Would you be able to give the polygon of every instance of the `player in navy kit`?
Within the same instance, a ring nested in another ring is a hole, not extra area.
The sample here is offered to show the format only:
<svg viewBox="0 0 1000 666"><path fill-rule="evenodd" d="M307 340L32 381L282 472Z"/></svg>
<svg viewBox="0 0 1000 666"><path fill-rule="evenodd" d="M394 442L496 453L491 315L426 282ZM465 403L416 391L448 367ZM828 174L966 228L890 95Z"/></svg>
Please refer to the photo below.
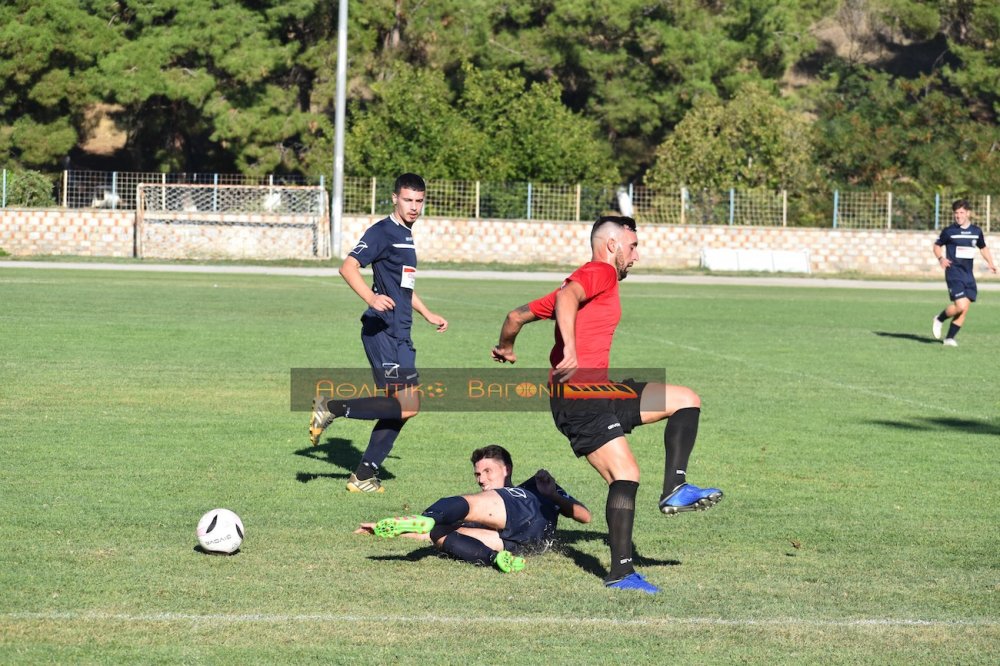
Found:
<svg viewBox="0 0 1000 666"><path fill-rule="evenodd" d="M540 468L533 477L514 487L511 480L513 465L509 452L497 444L474 450L471 458L477 482L482 491L476 494L441 498L418 516L386 518L375 524L363 524L360 530L388 538L400 535L426 535L441 550L458 559L481 565L493 565L505 573L518 571L524 568L523 555L542 553L553 544L559 515L584 523L590 522L591 514L584 505L566 493L546 470Z"/></svg>
<svg viewBox="0 0 1000 666"><path fill-rule="evenodd" d="M942 343L947 346L958 346L955 338L959 333L971 305L977 299L977 285L973 270L974 256L978 248L992 273L997 273L997 267L990 251L987 247L982 229L971 223L971 209L968 201L963 199L953 202L954 223L943 230L933 247L935 256L944 270L950 298L953 303L935 317L932 323L932 332L935 338L941 339L943 322L947 319L953 319Z"/></svg>
<svg viewBox="0 0 1000 666"><path fill-rule="evenodd" d="M349 480L346 488L352 492L385 492L376 474L389 453L406 420L419 412L418 375L415 362L416 352L410 335L414 310L441 332L447 330L448 322L442 317L430 311L415 293L417 259L412 228L423 209L426 187L422 177L408 172L396 178L392 198L394 209L392 213L369 228L342 264L339 274L368 306L361 318L361 339L376 384L387 395L349 400L330 399L322 395L315 397L309 431L311 442L316 445L326 427L337 417L372 420L376 422L361 462ZM369 265L373 268L373 286L369 287L359 270Z"/></svg>

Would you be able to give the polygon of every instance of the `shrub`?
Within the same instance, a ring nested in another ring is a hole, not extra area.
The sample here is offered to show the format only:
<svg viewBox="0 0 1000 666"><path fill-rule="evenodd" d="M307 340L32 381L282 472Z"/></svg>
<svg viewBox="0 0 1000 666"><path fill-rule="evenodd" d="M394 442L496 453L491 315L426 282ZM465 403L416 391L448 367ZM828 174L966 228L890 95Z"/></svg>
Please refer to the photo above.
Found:
<svg viewBox="0 0 1000 666"><path fill-rule="evenodd" d="M55 205L54 186L50 179L39 172L30 170L16 170L7 172L6 187L6 207L46 207Z"/></svg>

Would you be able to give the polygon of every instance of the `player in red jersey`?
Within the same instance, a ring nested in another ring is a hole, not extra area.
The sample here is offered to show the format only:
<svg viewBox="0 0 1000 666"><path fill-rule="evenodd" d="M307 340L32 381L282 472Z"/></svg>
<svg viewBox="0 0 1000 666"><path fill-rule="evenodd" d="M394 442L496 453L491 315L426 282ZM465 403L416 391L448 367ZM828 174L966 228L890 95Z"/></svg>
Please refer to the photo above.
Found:
<svg viewBox="0 0 1000 666"><path fill-rule="evenodd" d="M492 351L493 358L500 363L515 363L514 342L524 324L542 319L555 319L555 343L550 354L551 376L554 389L550 404L556 427L567 437L576 456L585 457L609 485L606 509L612 564L605 583L608 587L655 593L659 589L634 570L632 559L632 534L637 489L639 485L639 467L625 437L634 427L667 419L664 441L666 451L663 490L658 508L667 515L708 508L722 500L723 492L717 488L701 488L686 482L686 467L697 436L701 402L699 396L688 387L626 380L615 385L623 395L631 393L631 397L612 399L576 399L568 396L591 385L611 382L608 374L611 343L621 315L619 285L638 258L638 239L633 218L607 215L596 222L591 231L592 260L574 271L558 290L509 312L501 329L499 341Z"/></svg>

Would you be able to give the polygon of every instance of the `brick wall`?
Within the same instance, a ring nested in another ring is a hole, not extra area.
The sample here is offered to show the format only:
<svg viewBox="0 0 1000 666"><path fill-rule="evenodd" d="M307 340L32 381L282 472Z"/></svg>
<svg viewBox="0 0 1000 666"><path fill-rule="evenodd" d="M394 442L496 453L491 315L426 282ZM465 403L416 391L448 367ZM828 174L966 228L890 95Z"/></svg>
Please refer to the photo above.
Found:
<svg viewBox="0 0 1000 666"><path fill-rule="evenodd" d="M134 255L134 212L93 209L9 209L0 209L0 248L12 255L64 255L98 257L130 257Z"/></svg>
<svg viewBox="0 0 1000 666"><path fill-rule="evenodd" d="M812 273L854 272L875 275L937 276L941 273L930 249L938 234L932 231L849 230L705 225L640 225L640 266L673 269L699 267L702 249L752 249L808 252ZM423 218L414 227L419 259L426 262L449 261L494 262L516 264L578 264L589 259L589 236L591 223L528 221L452 220L441 218ZM367 227L378 218L351 217L343 219L341 257L349 252Z"/></svg>
<svg viewBox="0 0 1000 666"><path fill-rule="evenodd" d="M873 275L939 276L939 270L930 249L938 234L932 231L892 231L684 225L645 225L640 227L640 265L661 268L690 268L699 266L703 248L808 251L812 273L852 272ZM414 228L419 255L424 262L457 261L509 263L528 266L540 264L577 264L587 260L590 223L424 218ZM92 209L4 209L0 211L0 248L13 255L70 255L100 257L131 257L135 251L135 212ZM154 235L167 233L165 224L145 234L142 240L146 256L215 258L256 255L273 258L312 256L312 232L306 229L256 229L252 237L233 230L241 227L180 225L170 230L171 238L158 238ZM345 256L376 217L344 217L339 256ZM173 249L152 249L172 245Z"/></svg>

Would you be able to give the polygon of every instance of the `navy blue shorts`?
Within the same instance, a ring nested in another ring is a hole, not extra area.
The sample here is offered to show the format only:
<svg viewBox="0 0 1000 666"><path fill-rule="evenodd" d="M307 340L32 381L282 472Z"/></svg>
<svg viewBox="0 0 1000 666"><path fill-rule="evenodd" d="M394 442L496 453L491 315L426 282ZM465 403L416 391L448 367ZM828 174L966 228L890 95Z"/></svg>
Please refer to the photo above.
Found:
<svg viewBox="0 0 1000 666"><path fill-rule="evenodd" d="M966 298L975 303L977 296L977 284L973 276L959 277L947 279L947 283L950 299L954 301L960 298Z"/></svg>
<svg viewBox="0 0 1000 666"><path fill-rule="evenodd" d="M374 381L378 388L415 386L419 384L419 377L415 364L416 351L410 338L400 339L388 334L385 322L378 318L364 317L362 321L361 337L363 346L371 368Z"/></svg>
<svg viewBox="0 0 1000 666"><path fill-rule="evenodd" d="M621 382L634 390L637 397L624 399L571 399L554 397L550 398L550 407L555 425L570 442L573 451L578 458L588 455L607 443L630 432L641 423L640 403L641 395L647 383L626 379Z"/></svg>
<svg viewBox="0 0 1000 666"><path fill-rule="evenodd" d="M507 517L506 527L499 534L506 550L516 554L535 554L545 551L551 546L555 528L543 515L538 496L519 487L504 487L496 491L504 501Z"/></svg>

